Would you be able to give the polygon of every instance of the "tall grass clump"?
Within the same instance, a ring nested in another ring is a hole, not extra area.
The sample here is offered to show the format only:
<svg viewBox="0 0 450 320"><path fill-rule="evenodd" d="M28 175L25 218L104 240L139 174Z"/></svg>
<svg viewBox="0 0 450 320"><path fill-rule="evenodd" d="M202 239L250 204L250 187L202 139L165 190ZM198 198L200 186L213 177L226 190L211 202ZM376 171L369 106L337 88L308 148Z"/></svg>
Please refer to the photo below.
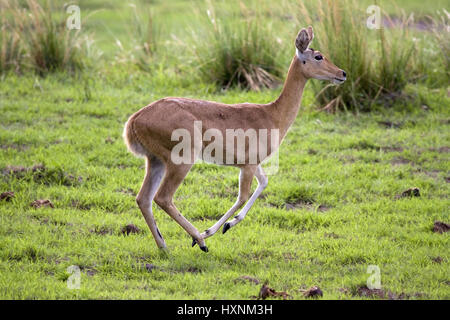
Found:
<svg viewBox="0 0 450 320"><path fill-rule="evenodd" d="M445 87L449 85L450 81L450 14L444 8L442 12L438 12L435 17L428 17L430 22L428 25L429 30L431 31L424 40L425 44L422 45L421 60L421 69L425 74L425 80L430 87Z"/></svg>
<svg viewBox="0 0 450 320"><path fill-rule="evenodd" d="M192 50L195 58L193 62L203 80L214 83L223 90L232 87L236 87L249 90L260 90L264 88L272 88L278 85L282 72L283 66L280 60L281 46L281 41L275 37L275 31L269 21L262 21L263 17L256 12L249 12L241 2L241 11L238 15L228 12L221 11L221 15L217 16L213 7L210 5L207 11L208 19L205 33L194 33L194 40L185 47Z"/></svg>
<svg viewBox="0 0 450 320"><path fill-rule="evenodd" d="M25 63L25 52L23 44L21 41L19 33L15 29L8 21L5 21L4 14L4 8L0 7L0 65L0 74L12 71L17 73L21 72Z"/></svg>
<svg viewBox="0 0 450 320"><path fill-rule="evenodd" d="M124 45L120 40L116 39L116 44L119 50L116 55L116 60L120 63L131 63L136 65L140 69L144 71L150 71L154 63L157 59L157 54L161 46L162 39L160 26L155 19L152 11L143 7L133 4L129 4L132 10L130 22L128 29L128 33L130 41Z"/></svg>
<svg viewBox="0 0 450 320"><path fill-rule="evenodd" d="M382 27L378 30L370 30L366 25L367 13L355 0L337 0L335 1L317 1L307 5L301 1L299 5L299 10L306 23L314 26L315 36L313 46L329 57L331 61L348 73L348 79L343 85L336 86L321 82L312 82L317 95L317 102L327 110L335 111L339 109L369 111L375 103L392 101L402 90L411 78L411 69L409 68L414 49L406 28L400 28L395 32L389 32Z"/></svg>
<svg viewBox="0 0 450 320"><path fill-rule="evenodd" d="M42 76L50 72L59 71L65 71L74 72L82 69L84 65L83 43L85 39L81 39L79 30L67 30L64 17L59 21L53 18L52 9L48 4L44 9L36 0L28 0L23 6L17 1L0 0L0 5L2 9L2 30L8 30L8 33L2 35L2 51L11 53L3 55L9 60L0 71L4 72L14 64L16 72L24 66L35 71Z"/></svg>
<svg viewBox="0 0 450 320"><path fill-rule="evenodd" d="M415 51L415 48L408 30L409 30L408 25L412 20L412 16L407 18L404 16L401 23L397 28L394 33L388 33L386 29L382 28L378 30L377 29L378 47L380 53L379 58L374 66L379 72L377 80L377 84L380 86L381 94L397 93L401 91L412 78L413 70L408 67L412 67L412 56Z"/></svg>

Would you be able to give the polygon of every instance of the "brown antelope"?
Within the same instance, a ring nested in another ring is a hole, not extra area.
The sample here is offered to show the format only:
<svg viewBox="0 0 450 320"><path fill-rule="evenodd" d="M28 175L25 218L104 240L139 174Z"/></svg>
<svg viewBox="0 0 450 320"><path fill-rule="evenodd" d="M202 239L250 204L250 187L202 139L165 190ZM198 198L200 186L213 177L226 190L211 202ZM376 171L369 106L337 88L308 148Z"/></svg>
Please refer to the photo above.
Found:
<svg viewBox="0 0 450 320"><path fill-rule="evenodd" d="M328 60L318 51L308 48L314 36L312 26L299 32L295 41L296 53L292 60L283 89L279 97L273 102L266 104L247 103L228 105L215 102L182 98L164 98L152 103L130 116L124 128L124 140L131 152L146 159L146 174L141 188L136 199L138 205L159 248L165 248L166 244L156 224L152 210L152 200L180 225L193 239L192 247L197 243L203 251L208 252L204 240L216 233L222 225L224 233L242 220L267 185L268 179L261 166L261 162L276 151L296 117L299 110L304 87L308 79L312 78L331 81L338 85L346 81L346 73ZM216 134L225 136L230 129L240 130L240 136L244 132L244 143L241 147L227 144L223 149L216 148L214 152L225 154L229 161L215 163L234 166L240 168L239 185L239 194L236 202L212 227L201 233L179 212L173 201L174 194L192 167L199 154L210 146L200 138L210 130L215 130ZM177 144L172 133L180 129L194 138L194 146L184 150L192 161L177 163L173 162L173 151ZM266 135L265 140L276 138L276 144L266 148L265 154L253 157L254 161L249 161L250 156L265 146L253 147L245 139L245 133L252 129L259 130L259 135ZM258 187L250 197L251 185L254 175L258 182ZM232 220L227 222L235 212L246 204ZM240 162L235 151L244 155ZM194 124L201 123L201 130Z"/></svg>

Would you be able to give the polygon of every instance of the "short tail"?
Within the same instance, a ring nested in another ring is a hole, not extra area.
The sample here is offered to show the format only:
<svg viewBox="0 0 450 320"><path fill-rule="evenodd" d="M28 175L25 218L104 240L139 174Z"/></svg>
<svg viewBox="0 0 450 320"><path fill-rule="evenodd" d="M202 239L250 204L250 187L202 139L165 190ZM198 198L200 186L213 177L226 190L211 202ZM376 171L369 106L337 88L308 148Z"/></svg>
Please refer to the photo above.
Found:
<svg viewBox="0 0 450 320"><path fill-rule="evenodd" d="M123 135L124 141L127 146L128 150L134 154L139 157L144 157L148 155L149 153L145 148L141 142L139 140L134 129L134 122L137 115L138 114L133 114L128 120L125 124Z"/></svg>

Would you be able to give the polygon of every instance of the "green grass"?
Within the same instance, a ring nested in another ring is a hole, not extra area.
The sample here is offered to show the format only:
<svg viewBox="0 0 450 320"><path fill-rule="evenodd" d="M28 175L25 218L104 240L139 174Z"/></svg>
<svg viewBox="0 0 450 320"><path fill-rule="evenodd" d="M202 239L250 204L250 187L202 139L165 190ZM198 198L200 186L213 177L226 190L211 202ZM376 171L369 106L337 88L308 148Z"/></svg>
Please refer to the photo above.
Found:
<svg viewBox="0 0 450 320"><path fill-rule="evenodd" d="M13 191L15 195L11 202L0 201L0 297L6 299L86 298L101 299L143 298L156 299L246 299L258 294L260 286L235 281L239 276L248 275L266 281L277 290L285 290L295 299L302 299L301 288L317 285L323 289L325 299L357 298L356 289L366 283L368 265L374 264L380 266L383 288L397 294L404 292L412 299L448 299L450 295L448 280L448 235L431 232L435 220L448 222L448 144L449 101L445 90L431 91L425 88L415 88L433 111L425 111L413 105L367 114L343 114L335 116L311 112L312 91L307 87L303 104L304 108L281 147L279 173L269 177L269 185L243 222L224 235L219 233L206 241L211 252L206 254L190 246L190 237L160 209L155 208L156 219L170 250L168 257L160 254L134 200L144 174L143 162L127 152L121 138L123 125L129 115L147 103L164 96L191 96L230 103L242 101L266 102L275 99L280 90L255 93L235 90L219 95L202 94L203 85L199 84L184 88L182 83L164 84L162 78L139 75L132 82L124 72L91 83L91 97L86 99L84 82L57 74L44 79L12 76L2 80L0 102L2 113L0 137L0 191ZM198 164L192 170L177 193L175 199L180 211L201 230L211 226L233 203L237 194L238 174L237 169ZM78 265L82 268L81 290L67 289L67 266ZM45 164L45 171L12 176L3 169L10 165L30 167L37 164ZM419 187L422 197L396 200L395 196L410 187ZM56 208L31 208L29 204L36 199L50 199ZM130 222L139 227L141 233L123 236L120 230ZM389 121L402 124L400 128L386 128L377 121ZM158 268L148 273L144 264L153 264ZM295 210L286 210L286 203L297 204ZM431 260L439 256L444 260L439 264ZM319 205L326 206L329 210L318 210Z"/></svg>
<svg viewBox="0 0 450 320"><path fill-rule="evenodd" d="M121 137L124 123L130 115L146 104L166 96L181 96L232 103L272 101L279 95L281 88L257 92L234 89L217 92L213 84L199 78L192 66L190 51L179 50L187 45L202 22L194 19L207 10L204 1L150 1L159 41L150 70L119 61L116 38L130 51L136 38L130 36L133 9L124 2L80 1L83 22L80 36L93 35L96 47L103 51L102 58L81 73L71 75L60 71L41 77L28 71L21 75L5 74L0 77L0 192L14 191L12 201L0 200L0 299L250 299L258 294L261 285L235 280L244 275L255 277L278 291L287 291L293 299L304 299L301 290L317 284L324 293L324 299L361 299L356 290L367 283L369 265L380 266L382 289L409 299L449 299L449 235L432 232L434 221L449 222L449 135L450 105L447 82L410 84L388 111L383 105L374 105L371 113L339 113L334 115L318 112L312 83L307 84L300 113L281 147L278 174L269 176L269 185L242 222L223 236L220 232L206 240L209 254L191 247L191 238L166 214L154 205L155 217L169 248L168 256L159 251L135 202L144 174L144 161L128 153ZM182 213L201 231L209 227L233 204L238 193L238 169L197 163L175 195L175 202ZM306 22L300 19L295 22L279 6L263 13L271 21L281 40L287 43ZM425 6L419 1L400 1L406 11L414 11L423 16L448 5L446 1L436 1ZM81 289L67 289L68 267L73 265L81 267ZM412 187L420 188L421 197L397 199L397 195ZM283 78L294 49L280 53ZM34 209L29 204L38 199L49 199L55 207ZM135 224L141 232L124 236L120 230L128 224ZM242 10L237 2L216 2L217 6L231 6L230 13ZM29 169L10 175L11 166ZM382 2L389 14L397 10ZM244 1L248 9L255 5L255 1ZM63 6L64 1L53 1L54 6ZM157 266L150 273L145 264ZM438 70L441 62L432 61Z"/></svg>

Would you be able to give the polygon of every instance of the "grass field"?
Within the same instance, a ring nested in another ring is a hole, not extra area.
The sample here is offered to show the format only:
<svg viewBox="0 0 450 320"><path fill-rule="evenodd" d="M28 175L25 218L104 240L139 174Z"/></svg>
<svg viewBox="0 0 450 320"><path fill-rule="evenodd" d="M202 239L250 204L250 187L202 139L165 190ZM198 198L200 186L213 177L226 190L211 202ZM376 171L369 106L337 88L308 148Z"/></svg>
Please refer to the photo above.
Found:
<svg viewBox="0 0 450 320"><path fill-rule="evenodd" d="M210 84L180 76L177 68L141 73L116 64L106 65L102 71L85 71L82 75L71 76L61 72L42 77L32 74L1 76L0 85L0 193L11 191L15 197L0 200L0 299L254 299L265 281L277 291L286 291L292 299L304 299L303 290L316 285L322 289L324 299L450 299L449 235L432 231L435 221L449 223L450 141L449 129L450 103L448 87L432 88L412 83L406 87L403 101L398 101L389 109L379 106L371 113L346 112L331 114L317 111L311 84L307 84L300 113L280 149L278 174L269 176L269 184L243 221L223 236L220 232L206 240L210 253L191 247L191 238L165 213L154 205L155 216L169 249L168 254L159 251L134 200L144 176L144 161L128 153L121 137L124 123L131 114L150 102L166 96L181 96L231 103L272 101L279 95L281 88L256 92L239 90L213 91ZM182 213L201 231L210 227L233 205L238 193L238 169L202 164L195 165L175 195L175 202ZM89 10L102 9L90 17L89 32L95 31L107 62L115 55L114 38L126 39L127 35L120 18L126 15L115 1L106 6L94 0ZM156 13L170 22L163 31L167 36L191 20L179 11L187 6L184 1L152 1ZM368 297L361 294L370 275L367 271L370 264L380 267L382 291ZM69 289L67 283L71 275L66 269L73 264L81 269L81 289ZM421 1L408 1L408 10L426 13L449 5L445 0L423 9ZM32 208L31 203L40 199L49 199L54 207ZM406 189L419 188L420 196L399 197ZM138 233L124 234L123 228L130 224L137 226ZM256 284L243 275L258 279Z"/></svg>

